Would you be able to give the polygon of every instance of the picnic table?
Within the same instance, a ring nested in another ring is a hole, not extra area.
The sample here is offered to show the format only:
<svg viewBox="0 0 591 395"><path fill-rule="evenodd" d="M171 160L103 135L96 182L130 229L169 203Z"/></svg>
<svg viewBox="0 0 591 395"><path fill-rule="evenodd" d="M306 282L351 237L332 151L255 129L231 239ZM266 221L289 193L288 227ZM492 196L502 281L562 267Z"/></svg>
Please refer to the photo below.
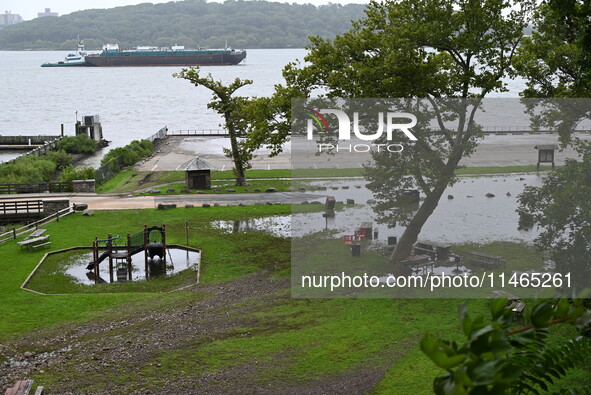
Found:
<svg viewBox="0 0 591 395"><path fill-rule="evenodd" d="M430 241L420 241L415 244L414 248L415 254L425 254L430 255L433 259L442 260L446 260L449 258L451 245L432 242Z"/></svg>
<svg viewBox="0 0 591 395"><path fill-rule="evenodd" d="M43 236L32 238L26 239L23 241L16 243L22 247L20 248L27 248L27 250L48 246L52 243L46 241L49 239L49 235L45 235L47 236Z"/></svg>
<svg viewBox="0 0 591 395"><path fill-rule="evenodd" d="M26 237L26 239L36 238L40 236L45 232L46 232L46 229L36 229L36 230Z"/></svg>

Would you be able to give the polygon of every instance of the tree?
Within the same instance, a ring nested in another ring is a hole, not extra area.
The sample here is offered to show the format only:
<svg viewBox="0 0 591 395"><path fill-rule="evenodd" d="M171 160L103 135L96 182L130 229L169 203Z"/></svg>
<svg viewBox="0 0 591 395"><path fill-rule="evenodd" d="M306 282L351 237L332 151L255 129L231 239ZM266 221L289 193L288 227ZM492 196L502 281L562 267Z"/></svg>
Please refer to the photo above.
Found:
<svg viewBox="0 0 591 395"><path fill-rule="evenodd" d="M534 26L531 37L526 37L518 51L515 64L517 72L527 79L527 88L523 93L524 97L543 98L547 97L558 98L576 98L589 97L591 90L591 10L591 3L587 0L548 0L541 3L534 13Z"/></svg>
<svg viewBox="0 0 591 395"><path fill-rule="evenodd" d="M241 118L241 110L245 105L248 99L244 97L233 96L236 90L246 85L252 84L252 80L243 80L236 78L230 85L224 86L221 81L215 81L210 73L206 78L199 75L200 68L196 66L182 69L180 73L175 73L174 77L186 79L196 86L202 86L212 91L213 96L212 101L208 104L208 108L213 109L223 116L224 120L224 127L228 132L231 145L231 149L224 148L225 155L233 161L237 186L246 186L245 170L251 167L249 162L253 157L254 148L242 144L239 138L245 136L246 126L244 118Z"/></svg>
<svg viewBox="0 0 591 395"><path fill-rule="evenodd" d="M502 78L507 76L511 70L513 56L519 43L534 1L476 0L403 0L397 1L371 2L366 11L366 16L353 24L354 28L331 41L317 37L311 39L310 53L305 59L309 64L300 68L292 63L285 71L286 82L308 92L318 88L325 89L327 97L368 98L419 98L404 104L405 108L431 112L437 127L429 130L423 129L416 143L404 152L403 158L383 153L374 157L375 165L366 168L369 187L382 200L376 207L379 216L392 224L400 220L406 228L390 258L391 262L396 263L408 256L424 224L435 209L445 189L455 181L455 171L461 158L472 153L481 134L473 119L482 99L491 92L506 90ZM426 196L415 215L409 216L407 211L401 212L396 194L411 186L420 188ZM449 126L449 121L456 122L453 128Z"/></svg>
<svg viewBox="0 0 591 395"><path fill-rule="evenodd" d="M421 342L421 349L437 366L446 370L446 374L438 377L434 380L434 393L439 394L534 394L547 393L551 384L568 375L568 371L582 364L591 354L591 340L585 336L579 336L561 344L555 344L549 336L549 328L558 325L573 325L580 329L588 328L591 318L591 312L585 306L582 299L547 299L537 301L528 311L526 319L530 324L520 327L515 327L511 310L506 308L507 299L491 299L490 307L491 317L470 317L465 304L459 305L460 323L466 339L463 345L426 335ZM589 393L588 383L582 383L576 388L569 387L570 392L565 390L559 393Z"/></svg>

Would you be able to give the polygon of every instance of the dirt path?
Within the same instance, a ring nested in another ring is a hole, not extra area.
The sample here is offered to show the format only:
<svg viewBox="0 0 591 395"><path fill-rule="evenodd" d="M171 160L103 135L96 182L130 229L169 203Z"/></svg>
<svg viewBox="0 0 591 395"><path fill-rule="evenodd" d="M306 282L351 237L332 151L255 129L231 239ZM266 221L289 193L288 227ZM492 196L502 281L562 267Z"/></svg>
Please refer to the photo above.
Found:
<svg viewBox="0 0 591 395"><path fill-rule="evenodd" d="M154 309L146 307L114 312L111 319L36 333L12 344L0 346L0 359L8 360L0 368L0 390L15 381L29 377L32 372L45 372L55 383L36 383L45 386L48 394L93 394L97 393L152 394L280 393L285 394L363 393L372 389L383 377L384 369L365 369L312 382L289 382L281 381L261 382L260 375L282 363L280 357L275 362L252 362L221 368L213 372L193 372L185 374L163 370L160 376L157 356L171 352L182 360L184 352L197 344L206 344L234 336L240 328L256 327L263 331L274 331L281 322L261 321L249 313L266 309L289 298L289 278L277 279L263 271L232 282L221 285L200 286L191 293L195 297L171 307ZM146 369L154 372L154 376L145 373ZM22 352L22 350L39 350L36 352Z"/></svg>

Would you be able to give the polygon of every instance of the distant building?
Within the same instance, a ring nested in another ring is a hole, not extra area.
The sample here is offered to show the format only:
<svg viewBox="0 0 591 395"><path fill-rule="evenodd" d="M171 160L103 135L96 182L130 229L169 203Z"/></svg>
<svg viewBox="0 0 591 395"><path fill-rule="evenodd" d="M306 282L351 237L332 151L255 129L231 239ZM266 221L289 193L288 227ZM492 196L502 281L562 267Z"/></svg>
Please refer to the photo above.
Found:
<svg viewBox="0 0 591 395"><path fill-rule="evenodd" d="M58 17L58 13L54 12L53 11L52 13L50 8L45 8L45 12L38 13L38 17Z"/></svg>
<svg viewBox="0 0 591 395"><path fill-rule="evenodd" d="M22 17L18 14L13 14L9 11L5 11L5 13L4 14L0 14L0 26L5 26L17 24L23 22L23 21Z"/></svg>

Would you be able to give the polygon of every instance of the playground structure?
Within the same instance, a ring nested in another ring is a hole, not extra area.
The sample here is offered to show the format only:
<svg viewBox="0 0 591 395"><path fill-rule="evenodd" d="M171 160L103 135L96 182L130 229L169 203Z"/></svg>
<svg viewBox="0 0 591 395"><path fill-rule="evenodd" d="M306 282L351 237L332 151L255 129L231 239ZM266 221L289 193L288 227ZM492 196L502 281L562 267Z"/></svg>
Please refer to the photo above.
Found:
<svg viewBox="0 0 591 395"><path fill-rule="evenodd" d="M100 278L99 270L101 262L108 259L109 271L109 279L112 284L114 281L114 269L116 269L117 277L117 282L130 281L132 278L132 256L142 251L144 252L146 276L159 274L166 271L166 265L167 261L166 254L166 225L149 227L144 225L144 230L133 235L127 234L125 240L125 245L119 246L120 236L113 237L110 233L106 239L99 240L97 236L93 242L93 261L86 267L89 271L88 275L94 274L94 278L95 284L105 281ZM101 253L101 248L107 248Z"/></svg>

